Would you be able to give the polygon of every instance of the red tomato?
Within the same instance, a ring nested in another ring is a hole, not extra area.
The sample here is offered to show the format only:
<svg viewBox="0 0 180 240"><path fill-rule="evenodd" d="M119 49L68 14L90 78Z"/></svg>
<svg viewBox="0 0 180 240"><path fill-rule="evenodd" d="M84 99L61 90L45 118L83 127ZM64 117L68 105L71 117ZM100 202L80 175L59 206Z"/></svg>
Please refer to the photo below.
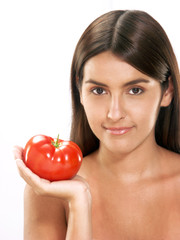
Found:
<svg viewBox="0 0 180 240"><path fill-rule="evenodd" d="M83 156L81 151L77 144L71 141L64 141L59 139L59 135L57 139L56 139L43 135L36 135L30 139L27 143L23 152L23 159L27 167L29 168L36 174L40 177L52 181L54 181L70 179L75 176L79 169L81 165Z"/></svg>

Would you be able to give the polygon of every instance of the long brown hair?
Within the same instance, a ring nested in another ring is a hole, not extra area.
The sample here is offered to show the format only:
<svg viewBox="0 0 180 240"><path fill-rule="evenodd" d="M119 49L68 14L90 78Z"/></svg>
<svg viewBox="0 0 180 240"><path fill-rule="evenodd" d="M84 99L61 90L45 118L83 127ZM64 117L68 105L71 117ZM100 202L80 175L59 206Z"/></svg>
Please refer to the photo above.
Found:
<svg viewBox="0 0 180 240"><path fill-rule="evenodd" d="M79 90L81 86L83 78L83 71L84 65L88 59L104 51L110 51L117 56L143 73L159 81L163 92L166 88L167 89L169 81L167 80L171 77L174 89L174 95L171 104L167 107L162 107L160 110L155 129L155 135L157 143L162 146L175 152L180 153L180 79L179 70L175 55L169 40L165 32L158 22L148 14L142 11L126 11L116 10L104 14L91 23L81 37L76 47L71 68L71 83L72 105L72 115L71 140L77 143L82 150L84 156L96 150L99 146L99 141L90 128L83 107L80 102L80 97Z"/></svg>

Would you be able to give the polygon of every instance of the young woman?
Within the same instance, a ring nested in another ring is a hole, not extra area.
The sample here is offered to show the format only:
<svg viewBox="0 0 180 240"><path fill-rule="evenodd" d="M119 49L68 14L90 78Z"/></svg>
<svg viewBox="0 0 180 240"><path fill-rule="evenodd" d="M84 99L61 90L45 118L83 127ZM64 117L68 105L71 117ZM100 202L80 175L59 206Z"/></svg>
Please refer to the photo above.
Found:
<svg viewBox="0 0 180 240"><path fill-rule="evenodd" d="M83 240L120 240L174 240L180 238L180 122L179 115L180 77L177 62L169 40L161 26L150 16L146 13L141 11L112 11L99 17L84 32L77 45L72 63L71 76L73 115L71 135L71 139L81 147L84 155L83 163L77 177L69 181L49 182L33 174L22 162L22 148L16 147L15 156L20 174L27 183L25 191L25 212L24 239Z"/></svg>

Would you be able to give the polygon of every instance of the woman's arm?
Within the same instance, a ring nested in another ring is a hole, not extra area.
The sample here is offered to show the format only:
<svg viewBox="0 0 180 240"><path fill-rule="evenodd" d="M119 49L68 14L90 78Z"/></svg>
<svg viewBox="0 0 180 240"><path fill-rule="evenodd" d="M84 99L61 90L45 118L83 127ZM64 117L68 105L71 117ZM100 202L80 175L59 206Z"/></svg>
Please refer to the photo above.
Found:
<svg viewBox="0 0 180 240"><path fill-rule="evenodd" d="M25 240L47 239L70 240L92 240L91 219L91 196L89 187L85 180L78 176L71 180L52 182L40 178L35 174L31 172L29 168L27 168L21 159L22 157L22 148L15 148L15 157L20 175L26 181L28 185L25 190L25 224L24 228ZM66 222L65 210L63 202L67 203L69 207L69 215L67 225Z"/></svg>
<svg viewBox="0 0 180 240"><path fill-rule="evenodd" d="M24 239L27 240L42 240L40 239L46 240L50 239L57 240L62 240L66 239L66 230L67 228L64 204L62 201L57 198L41 196L42 195L37 195L29 185L26 185L24 193Z"/></svg>
<svg viewBox="0 0 180 240"><path fill-rule="evenodd" d="M91 213L91 196L89 192L90 191L84 190L86 191L85 194L80 195L75 199L77 200L69 202L69 211L68 227L66 239L69 240L78 240L82 239L86 240L92 240Z"/></svg>

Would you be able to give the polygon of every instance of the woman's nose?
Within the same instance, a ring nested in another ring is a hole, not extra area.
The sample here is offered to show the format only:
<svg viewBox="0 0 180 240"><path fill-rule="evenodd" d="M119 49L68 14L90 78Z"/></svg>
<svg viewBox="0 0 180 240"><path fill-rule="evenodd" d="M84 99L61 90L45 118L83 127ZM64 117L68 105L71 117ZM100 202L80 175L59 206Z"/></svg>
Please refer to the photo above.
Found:
<svg viewBox="0 0 180 240"><path fill-rule="evenodd" d="M119 99L121 98L117 96L116 97L112 97L110 103L110 105L108 111L108 115L107 115L109 119L111 119L113 121L117 121L126 117L125 106L123 102L123 99Z"/></svg>

